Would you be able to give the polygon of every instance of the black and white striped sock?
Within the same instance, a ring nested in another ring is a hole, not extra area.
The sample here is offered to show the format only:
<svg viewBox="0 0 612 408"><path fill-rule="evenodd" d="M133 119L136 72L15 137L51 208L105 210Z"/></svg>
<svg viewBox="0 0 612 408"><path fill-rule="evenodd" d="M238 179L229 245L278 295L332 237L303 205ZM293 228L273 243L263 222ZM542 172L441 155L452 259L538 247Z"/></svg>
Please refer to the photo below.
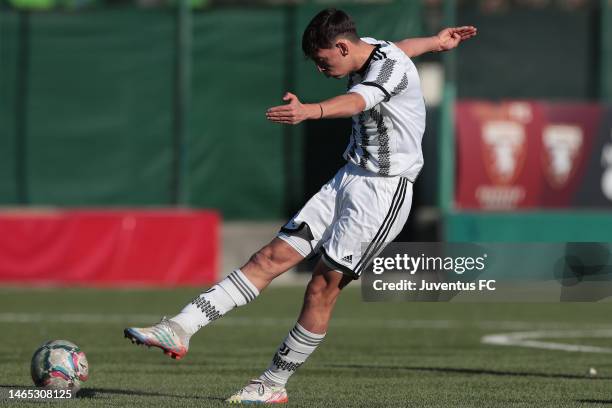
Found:
<svg viewBox="0 0 612 408"><path fill-rule="evenodd" d="M269 367L260 377L261 380L281 385L285 385L290 377L306 360L314 351L326 335L313 333L307 330L298 323L296 323L276 352Z"/></svg>
<svg viewBox="0 0 612 408"><path fill-rule="evenodd" d="M238 268L231 273L224 279L203 293L199 295L188 304L183 309L179 314L171 318L170 320L180 325L187 334L191 336L200 329L208 324L224 315L235 307L244 305L255 299L259 295L259 291Z"/></svg>

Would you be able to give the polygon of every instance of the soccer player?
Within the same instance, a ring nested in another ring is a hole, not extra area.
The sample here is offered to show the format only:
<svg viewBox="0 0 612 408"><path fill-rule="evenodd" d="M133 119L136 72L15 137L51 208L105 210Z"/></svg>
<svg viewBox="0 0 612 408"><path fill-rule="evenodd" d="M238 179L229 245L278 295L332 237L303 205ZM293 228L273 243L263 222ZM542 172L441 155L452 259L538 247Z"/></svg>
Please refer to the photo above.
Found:
<svg viewBox="0 0 612 408"><path fill-rule="evenodd" d="M354 22L344 11L328 8L315 16L305 30L301 46L306 56L313 60L318 70L327 77L341 78L348 76L347 93L318 103L302 104L296 95L287 92L283 99L287 104L267 109L267 120L284 124L297 124L305 120L352 117L352 130L348 146L344 154L347 164L284 225L274 239L251 257L248 262L189 303L178 315L147 328L126 328L124 334L134 342L158 347L173 358L180 359L187 352L190 337L203 327L237 307L253 301L275 278L315 252L322 254L306 290L301 312L296 323L279 346L268 368L226 401L234 403L283 403L288 401L285 385L291 376L307 359L324 339L336 300L344 287L359 276L374 256L399 234L410 212L412 196L412 186L423 165L421 142L425 126L425 108L417 71L410 58L426 52L450 50L477 33L474 27L447 28L434 37L402 40L396 43L358 37Z"/></svg>

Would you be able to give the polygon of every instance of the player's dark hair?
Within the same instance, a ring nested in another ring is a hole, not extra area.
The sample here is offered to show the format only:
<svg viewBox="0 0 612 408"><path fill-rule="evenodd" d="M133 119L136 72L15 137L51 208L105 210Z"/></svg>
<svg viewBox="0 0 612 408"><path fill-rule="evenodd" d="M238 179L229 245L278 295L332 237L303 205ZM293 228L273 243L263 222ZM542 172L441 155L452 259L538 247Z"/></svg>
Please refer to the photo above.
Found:
<svg viewBox="0 0 612 408"><path fill-rule="evenodd" d="M302 39L302 49L307 58L313 58L316 53L319 49L331 48L335 39L340 36L344 37L353 42L357 42L359 38L357 34L355 23L349 15L343 11L331 7L320 12L313 18L304 31Z"/></svg>

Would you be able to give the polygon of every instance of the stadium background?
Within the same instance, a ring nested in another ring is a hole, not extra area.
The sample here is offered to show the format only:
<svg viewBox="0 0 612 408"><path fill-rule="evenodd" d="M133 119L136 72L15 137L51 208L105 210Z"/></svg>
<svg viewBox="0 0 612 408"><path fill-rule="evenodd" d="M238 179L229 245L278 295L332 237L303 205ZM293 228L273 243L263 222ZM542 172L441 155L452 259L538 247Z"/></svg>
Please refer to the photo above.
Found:
<svg viewBox="0 0 612 408"><path fill-rule="evenodd" d="M110 1L4 0L0 5L0 267L3 337L18 351L3 364L1 386L28 383L21 370L34 348L48 338L69 337L100 360L107 357L98 337L83 335L88 313L104 325L139 321L133 316L171 313L204 285L229 272L273 236L275 230L338 169L350 126L348 120L312 121L295 127L275 126L264 119L265 108L279 103L284 90L291 90L306 102L327 98L345 90L343 81L325 80L299 52L302 28L319 9L331 5L344 8L356 19L361 34L388 39L432 35L445 26L470 24L479 27L479 36L452 52L414 58L423 80L428 116L424 140L425 168L416 183L412 216L398 241L610 241L612 198L606 196L605 174L612 162L604 159L612 128L612 4L609 0L355 1L331 2L305 1ZM360 303L357 292L350 292L337 330L345 334L363 333L352 326L362 313L372 318L365 332L389 330L390 351L427 344L448 358L451 347L472 349L490 321L524 318L525 327L607 329L609 308L601 304L560 307L497 306L486 312L475 306L380 306L377 314ZM542 122L535 130L525 126L526 143L535 143L546 123L580 123L583 149L571 156L571 168L563 198L546 184L543 146L524 145L517 154L525 160L509 180L494 180L485 145L458 125L481 126L473 113L481 108L506 119L517 109L527 109ZM515 376L520 389L534 376L544 382L546 401L553 401L557 382L581 378L586 366L601 363L598 355L574 357L547 355L531 367L536 351L503 354L499 367L486 363L501 356L481 345L472 361L423 359L420 365L407 357L407 376L425 374L421 402L436 394L434 375L452 376L446 401L465 375ZM311 266L307 264L287 275L284 286L271 290L270 300L287 306L286 315L267 302L219 327L219 341L231 343L231 331L258 314L289 321L296 312L294 302ZM139 398L152 405L153 399L193 394L193 389L155 394L154 372L124 393L116 389L124 377L112 377L111 356L106 368L101 364L90 397ZM475 200L478 183L499 188L524 188L526 200L489 206ZM438 344L425 318L459 321L448 343ZM583 401L608 402L602 383L573 381L571 391L584 390ZM265 334L245 323L261 346L264 363L285 327ZM389 354L377 360L382 376L400 371ZM343 361L320 369L332 379L337 370L364 369ZM420 339L404 340L392 330L418 328ZM518 402L533 403L534 394L521 391ZM234 384L245 379L232 359ZM326 357L347 357L331 344ZM606 336L592 336L590 344L605 345ZM233 385L220 382L214 391L223 394ZM223 344L212 344L216 354L225 355ZM114 345L124 359L131 350ZM160 299L159 304L146 308L147 299ZM95 318L107 312L115 313L111 319ZM10 334L28 337L22 344ZM203 350L193 358L211 358ZM373 401L360 393L359 401Z"/></svg>

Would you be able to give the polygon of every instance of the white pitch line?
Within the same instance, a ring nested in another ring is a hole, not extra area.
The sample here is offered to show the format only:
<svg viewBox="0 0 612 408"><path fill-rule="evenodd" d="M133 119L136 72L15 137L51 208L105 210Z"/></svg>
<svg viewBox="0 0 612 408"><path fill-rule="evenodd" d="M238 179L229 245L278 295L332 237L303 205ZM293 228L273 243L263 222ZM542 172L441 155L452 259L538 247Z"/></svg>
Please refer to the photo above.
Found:
<svg viewBox="0 0 612 408"><path fill-rule="evenodd" d="M607 353L612 353L612 348L552 342L537 340L547 338L608 338L612 337L612 329L588 329L586 330L542 330L534 331L493 334L482 337L481 343L490 345L509 346L513 346L572 352Z"/></svg>
<svg viewBox="0 0 612 408"><path fill-rule="evenodd" d="M9 323L42 323L46 322L53 323L89 323L93 324L106 323L119 323L129 321L143 321L147 322L152 321L159 320L160 317L156 315L138 314L129 315L95 314L63 313L52 314L34 313L9 313L0 313L0 322Z"/></svg>
<svg viewBox="0 0 612 408"><path fill-rule="evenodd" d="M21 323L25 324L36 323L51 323L110 324L136 322L143 324L155 323L160 320L160 315L144 314L100 314L58 313L53 314L35 313L14 313L6 312L0 314L0 322L7 323ZM392 319L386 320L368 319L335 318L332 324L337 327L359 327L405 329L415 328L424 329L446 329L454 327L460 327L460 322L454 322L446 320L422 320ZM256 318L228 317L213 323L217 325L238 326L289 326L295 323L295 318L272 318L266 317Z"/></svg>
<svg viewBox="0 0 612 408"><path fill-rule="evenodd" d="M473 328L483 330L526 330L576 328L576 323L560 322L495 321L468 321L433 319L429 320L421 319L393 319L353 318L335 317L331 323L332 327L358 328L405 329L430 329L437 330ZM120 314L80 313L31 313L5 312L0 314L0 323L20 323L24 324L41 323L96 324L134 324L146 325L158 322L161 316L152 314ZM289 327L295 323L295 318L277 318L267 317L251 318L229 316L215 322L214 325L229 326L260 326L272 327L285 326ZM595 325L591 324L587 326L583 325L578 326L591 330L595 329L608 330L610 325Z"/></svg>

